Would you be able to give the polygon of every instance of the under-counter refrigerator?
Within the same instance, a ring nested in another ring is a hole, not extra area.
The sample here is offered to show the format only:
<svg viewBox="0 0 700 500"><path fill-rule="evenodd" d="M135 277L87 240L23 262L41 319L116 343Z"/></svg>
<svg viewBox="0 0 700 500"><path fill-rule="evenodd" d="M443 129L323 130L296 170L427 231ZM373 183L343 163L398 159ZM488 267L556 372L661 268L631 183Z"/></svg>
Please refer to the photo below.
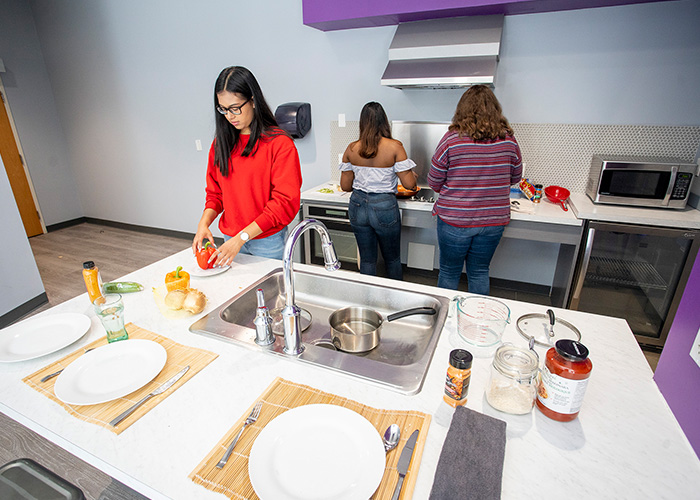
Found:
<svg viewBox="0 0 700 500"><path fill-rule="evenodd" d="M698 231L590 221L587 226L576 278L569 303L571 309L626 319L639 343L646 346L663 347L700 245Z"/></svg>

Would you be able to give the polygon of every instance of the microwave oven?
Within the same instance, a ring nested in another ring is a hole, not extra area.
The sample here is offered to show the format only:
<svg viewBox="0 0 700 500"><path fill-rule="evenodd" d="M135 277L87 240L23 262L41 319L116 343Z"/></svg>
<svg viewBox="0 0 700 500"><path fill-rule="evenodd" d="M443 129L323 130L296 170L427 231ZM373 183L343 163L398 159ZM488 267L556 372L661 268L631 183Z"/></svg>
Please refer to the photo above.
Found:
<svg viewBox="0 0 700 500"><path fill-rule="evenodd" d="M699 166L673 158L666 158L608 155L593 155L590 172L586 188L586 193L594 203L625 205L640 207L649 207L683 209L687 204L693 179Z"/></svg>

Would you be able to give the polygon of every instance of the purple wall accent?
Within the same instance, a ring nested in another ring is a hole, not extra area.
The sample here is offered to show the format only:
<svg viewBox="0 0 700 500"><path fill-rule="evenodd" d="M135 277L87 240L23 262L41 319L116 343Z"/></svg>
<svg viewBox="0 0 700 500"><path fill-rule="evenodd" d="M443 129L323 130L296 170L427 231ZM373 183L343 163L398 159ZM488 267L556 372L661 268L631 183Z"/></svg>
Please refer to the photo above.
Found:
<svg viewBox="0 0 700 500"><path fill-rule="evenodd" d="M349 1L303 0L303 24L325 31L367 27L394 25L404 22L459 16L501 14L510 15L569 10L588 8L674 0L355 0Z"/></svg>
<svg viewBox="0 0 700 500"><path fill-rule="evenodd" d="M700 309L697 301L700 296L700 258L698 258L693 267L655 372L654 379L699 458L700 455L700 368L689 355L700 325Z"/></svg>

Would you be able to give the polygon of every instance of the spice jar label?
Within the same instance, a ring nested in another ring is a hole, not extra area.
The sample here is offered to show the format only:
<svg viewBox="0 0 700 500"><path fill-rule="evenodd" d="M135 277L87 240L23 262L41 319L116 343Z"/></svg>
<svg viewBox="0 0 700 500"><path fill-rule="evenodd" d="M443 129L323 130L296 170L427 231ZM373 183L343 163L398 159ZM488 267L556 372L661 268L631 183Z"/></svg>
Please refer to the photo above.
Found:
<svg viewBox="0 0 700 500"><path fill-rule="evenodd" d="M467 397L470 379L469 377L465 378L459 377L452 377L448 374L446 377L445 392L446 395L455 400L460 401Z"/></svg>
<svg viewBox="0 0 700 500"><path fill-rule="evenodd" d="M568 379L551 373L549 369L545 366L542 371L542 378L537 397L538 401L546 407L553 411L564 414L573 414L580 411L588 382L588 378L581 380Z"/></svg>

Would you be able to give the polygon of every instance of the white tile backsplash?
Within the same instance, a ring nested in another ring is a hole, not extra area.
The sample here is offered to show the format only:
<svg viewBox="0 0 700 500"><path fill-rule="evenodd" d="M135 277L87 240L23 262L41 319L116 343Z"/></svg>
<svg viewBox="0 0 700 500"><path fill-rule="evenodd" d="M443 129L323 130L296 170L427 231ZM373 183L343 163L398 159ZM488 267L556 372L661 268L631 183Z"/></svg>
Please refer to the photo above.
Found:
<svg viewBox="0 0 700 500"><path fill-rule="evenodd" d="M512 123L514 132L522 151L526 177L534 183L561 185L573 192L584 192L592 156L596 154L612 154L674 157L693 163L700 144L700 126L589 125L581 124L534 124ZM339 127L337 120L330 123L330 172L332 181L339 182L340 177L337 160L349 143L357 139L359 135L359 121L346 121L344 127Z"/></svg>

